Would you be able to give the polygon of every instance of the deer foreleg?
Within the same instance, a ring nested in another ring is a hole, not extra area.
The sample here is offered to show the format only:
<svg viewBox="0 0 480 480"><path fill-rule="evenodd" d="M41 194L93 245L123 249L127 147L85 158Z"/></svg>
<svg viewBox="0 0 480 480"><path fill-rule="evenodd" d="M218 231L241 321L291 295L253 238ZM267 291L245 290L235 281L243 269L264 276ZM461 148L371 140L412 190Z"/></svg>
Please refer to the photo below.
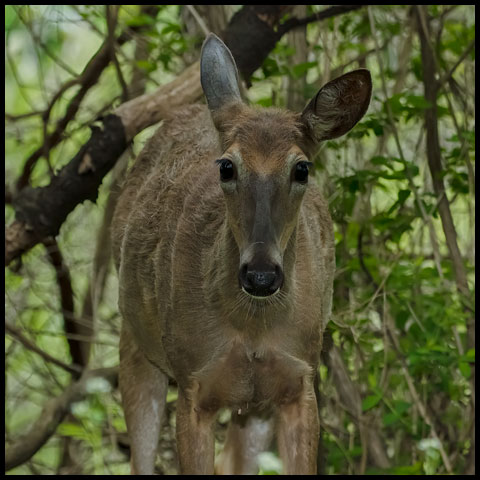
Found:
<svg viewBox="0 0 480 480"><path fill-rule="evenodd" d="M319 422L317 405L312 383L308 377L304 377L304 387L301 395L297 400L279 407L278 430L278 445L281 458L283 462L285 474L310 474L315 475L317 467L317 454L319 435Z"/></svg>
<svg viewBox="0 0 480 480"><path fill-rule="evenodd" d="M213 424L215 419L216 409L204 408L197 403L185 390L179 388L177 404L176 430L178 455L180 467L180 474L205 474L214 475L214 443Z"/></svg>

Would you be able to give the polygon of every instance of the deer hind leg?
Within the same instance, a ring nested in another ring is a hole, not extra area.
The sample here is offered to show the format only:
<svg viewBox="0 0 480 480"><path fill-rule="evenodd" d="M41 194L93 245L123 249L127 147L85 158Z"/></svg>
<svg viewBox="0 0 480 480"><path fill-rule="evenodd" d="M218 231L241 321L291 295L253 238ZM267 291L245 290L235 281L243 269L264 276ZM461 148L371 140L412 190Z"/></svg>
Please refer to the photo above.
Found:
<svg viewBox="0 0 480 480"><path fill-rule="evenodd" d="M132 474L143 475L153 474L161 425L165 407L168 384L168 377L149 362L138 347L125 324L122 328L120 343L120 362L119 383L131 449L131 468Z"/></svg>
<svg viewBox="0 0 480 480"><path fill-rule="evenodd" d="M232 412L232 417L227 430L227 435L224 448L217 461L215 470L217 474L223 475L227 474L254 475L258 474L259 469L258 460L258 454L269 449L271 443L274 435L274 421L273 417L263 418L252 414L247 416L240 416L236 412Z"/></svg>

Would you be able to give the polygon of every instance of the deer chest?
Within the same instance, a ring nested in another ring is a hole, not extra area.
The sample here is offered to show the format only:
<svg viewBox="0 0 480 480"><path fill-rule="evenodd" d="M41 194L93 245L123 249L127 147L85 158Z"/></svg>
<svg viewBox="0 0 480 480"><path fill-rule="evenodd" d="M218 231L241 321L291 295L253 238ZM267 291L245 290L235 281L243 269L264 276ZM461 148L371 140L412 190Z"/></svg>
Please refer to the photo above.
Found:
<svg viewBox="0 0 480 480"><path fill-rule="evenodd" d="M259 410L273 406L293 402L301 395L303 389L304 377L311 374L311 367L304 361L288 354L271 349L251 349L242 343L233 343L226 351L212 359L210 363L194 374L195 384L195 402L200 409L213 411L223 407L231 408L241 414L253 410Z"/></svg>

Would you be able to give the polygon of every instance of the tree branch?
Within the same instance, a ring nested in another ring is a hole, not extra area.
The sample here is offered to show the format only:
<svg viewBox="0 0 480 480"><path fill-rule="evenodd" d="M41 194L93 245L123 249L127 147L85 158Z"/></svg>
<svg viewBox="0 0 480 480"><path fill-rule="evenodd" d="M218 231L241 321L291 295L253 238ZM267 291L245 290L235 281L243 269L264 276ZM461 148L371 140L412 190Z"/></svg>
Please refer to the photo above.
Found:
<svg viewBox="0 0 480 480"><path fill-rule="evenodd" d="M23 335L21 331L13 326L5 322L5 329L7 333L8 333L22 344L26 348L42 357L46 361L52 363L65 370L69 373L73 375L74 377L78 377L82 370L79 366L75 365L68 365L52 356L48 353L39 348L36 344Z"/></svg>
<svg viewBox="0 0 480 480"><path fill-rule="evenodd" d="M71 162L66 165L52 180L48 186L39 188L26 187L14 198L13 203L16 210L16 220L6 230L6 265L22 253L49 236L55 236L66 217L76 205L87 199L95 200L98 188L106 174L126 147L126 142L124 129L120 119L114 115L109 115L103 121L104 131L97 127L92 128L93 132L91 138L80 150Z"/></svg>
<svg viewBox="0 0 480 480"><path fill-rule="evenodd" d="M48 440L53 435L74 402L79 401L90 393L89 388L90 381L95 378L102 378L109 382L114 389L118 382L118 367L106 368L85 372L79 380L67 387L63 393L58 397L47 402L38 418L29 431L10 444L6 450L5 455L5 472L20 465L29 460Z"/></svg>
<svg viewBox="0 0 480 480"><path fill-rule="evenodd" d="M114 65L117 73L117 77L119 81L122 91L122 98L124 102L129 100L129 93L128 88L126 83L119 63L116 54L115 49L116 45L115 34L115 28L117 24L118 18L119 6L106 5L106 17L107 29L108 33L107 38L110 54L110 58Z"/></svg>
<svg viewBox="0 0 480 480"><path fill-rule="evenodd" d="M394 349L397 353L397 357L400 361L405 378L413 401L417 407L420 414L426 424L430 427L432 437L438 441L439 449L444 465L448 473L452 473L452 468L451 463L438 434L436 430L435 425L430 416L416 389L414 380L412 378L408 370L404 355L401 349L393 323L394 323L390 315L387 302L384 299L384 316L383 320L385 324L387 333Z"/></svg>
<svg viewBox="0 0 480 480"><path fill-rule="evenodd" d="M55 130L50 134L45 136L43 145L33 152L28 158L25 163L23 171L17 182L17 190L20 191L28 185L29 179L34 166L39 158L59 143L68 124L75 116L83 99L88 91L98 80L101 74L108 64L110 60L110 51L108 41L104 43L86 66L80 78L71 80L61 87L61 88L53 98L42 117L45 124L47 123L51 110L56 102L67 89L76 84L81 84L80 89L68 104L64 116L57 122Z"/></svg>
<svg viewBox="0 0 480 480"><path fill-rule="evenodd" d="M54 237L47 237L43 242L50 261L55 270L61 301L61 307L64 323L64 327L72 361L74 365L79 367L80 373L86 366L88 362L88 356L84 352L89 350L84 347L84 342L76 338L77 335L84 335L85 332L82 331L74 314L74 297L70 274L68 268L64 262L62 254ZM75 375L75 379L79 377L78 370ZM69 335L73 334L73 338Z"/></svg>
<svg viewBox="0 0 480 480"><path fill-rule="evenodd" d="M61 225L71 211L80 203L86 200L95 201L98 193L98 188L109 171L135 135L145 128L169 116L179 106L191 103L199 99L201 95L201 87L199 79L199 62L197 62L172 81L150 94L143 95L122 105L111 114L102 119L102 127L93 126L91 137L72 160L54 177L48 186L36 188L27 187L20 192L13 201L16 212L16 219L6 230L6 240L5 261L7 266L14 259L47 237L57 235Z"/></svg>
<svg viewBox="0 0 480 480"><path fill-rule="evenodd" d="M462 305L469 314L467 324L467 349L475 348L475 321L471 295L468 285L467 275L457 240L457 234L445 189L438 128L437 97L440 84L436 78L437 66L434 51L431 45L426 6L417 6L416 11L418 22L418 30L420 41L425 99L432 105L425 110L426 144L428 164L432 179L433 188L438 200L438 209L449 253L453 266L457 289L460 294ZM475 416L475 364L471 369L470 383L472 388L471 397L471 404L472 416ZM475 439L474 434L471 439L470 459L469 465L474 458L475 446Z"/></svg>
<svg viewBox="0 0 480 480"><path fill-rule="evenodd" d="M66 90L75 85L81 85L79 90L69 103L66 109L64 116L58 120L54 131L44 137L44 144L34 151L26 160L23 171L17 182L16 188L18 192L28 185L29 179L34 166L39 158L46 154L62 140L64 131L69 123L75 116L83 99L91 87L96 84L102 73L108 65L112 57L111 42L108 36L99 49L86 65L80 76L65 83L53 97L43 115L43 122L47 124L53 106ZM131 32L140 31L145 27L141 26L131 28L122 32L116 40L116 45L122 45L128 41L131 37ZM148 12L147 8L153 8L146 6L143 11ZM151 10L154 13L158 10Z"/></svg>
<svg viewBox="0 0 480 480"><path fill-rule="evenodd" d="M300 19L296 18L292 18L283 23L278 29L280 37L289 31L293 29L307 25L307 24L323 20L359 9L365 6L363 5L335 5L313 15Z"/></svg>
<svg viewBox="0 0 480 480"><path fill-rule="evenodd" d="M369 21L376 50L381 76L381 81L388 121L391 127L399 156L405 162L405 158L397 129L396 123L393 116L390 103L388 102L389 96L387 90L383 64L376 32L375 21L372 11L369 6L368 11ZM417 188L413 180L412 174L409 169L405 169L409 187L414 194L415 202L421 214L423 219L427 226L429 234L436 267L440 277L443 278L443 274L440 261L440 256L437 236L430 216L426 211L425 207L421 199Z"/></svg>
<svg viewBox="0 0 480 480"><path fill-rule="evenodd" d="M436 77L436 61L429 37L428 26L425 19L426 11L424 7L417 7L419 31L423 69L423 79L425 94L425 99L432 105L425 110L425 117L427 158L434 191L438 199L438 209L441 219L447 245L453 265L458 292L467 300L471 297L468 285L466 272L458 245L456 231L447 196L443 179L443 171L439 139L437 105L437 96L440 84ZM468 309L471 310L471 306L467 305Z"/></svg>
<svg viewBox="0 0 480 480"><path fill-rule="evenodd" d="M223 39L234 57L239 71L249 86L252 74L261 66L268 55L282 36L292 29L306 25L313 22L323 20L361 8L361 5L350 5L330 7L318 13L302 19L292 18L281 24L279 23L283 15L290 12L293 6L287 5L246 5L234 14L224 34Z"/></svg>

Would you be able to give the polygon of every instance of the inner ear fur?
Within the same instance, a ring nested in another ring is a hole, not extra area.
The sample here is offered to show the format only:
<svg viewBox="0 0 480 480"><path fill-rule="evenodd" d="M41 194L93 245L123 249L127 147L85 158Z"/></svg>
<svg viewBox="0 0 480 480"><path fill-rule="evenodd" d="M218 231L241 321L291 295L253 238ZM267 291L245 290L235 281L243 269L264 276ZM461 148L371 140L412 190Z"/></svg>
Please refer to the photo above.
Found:
<svg viewBox="0 0 480 480"><path fill-rule="evenodd" d="M323 141L339 137L347 133L363 116L367 110L371 99L372 85L370 72L365 69L359 69L343 75L329 82L322 87L317 94L309 103L301 114L301 118L313 140L317 143Z"/></svg>

